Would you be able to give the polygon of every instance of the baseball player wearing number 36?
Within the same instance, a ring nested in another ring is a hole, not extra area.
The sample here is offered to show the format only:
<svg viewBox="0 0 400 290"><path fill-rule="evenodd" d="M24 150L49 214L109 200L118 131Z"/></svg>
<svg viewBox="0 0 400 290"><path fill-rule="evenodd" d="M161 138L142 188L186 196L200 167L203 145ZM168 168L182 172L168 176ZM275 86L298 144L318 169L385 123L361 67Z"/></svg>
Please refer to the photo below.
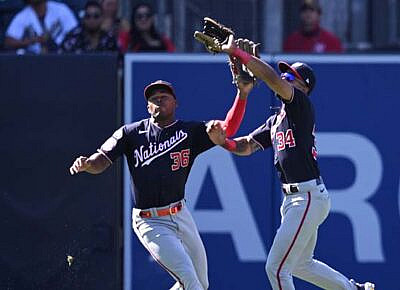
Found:
<svg viewBox="0 0 400 290"><path fill-rule="evenodd" d="M145 88L144 93L150 118L138 121L121 127L101 146L99 150L88 158L83 156L76 159L70 169L72 175L83 171L93 174L101 173L117 158L123 154L126 156L131 176L133 196L135 206L132 212L132 226L139 240L155 260L177 281L171 289L199 290L208 289L208 280L206 252L196 226L189 211L185 205L185 184L194 161L197 156L215 145L208 136L205 122L188 121L176 120L175 115L177 104L175 92L171 84L164 81L157 81L150 84ZM237 94L233 105L227 115L225 121L219 121L231 137L235 134L241 122L245 109L247 97L254 83L237 83Z"/></svg>
<svg viewBox="0 0 400 290"><path fill-rule="evenodd" d="M374 289L374 284L369 282L361 284L349 279L327 265L313 258L317 237L318 228L327 217L330 209L330 197L321 177L317 161L317 153L314 140L315 120L314 109L309 96L315 84L315 77L312 69L306 64L298 62L291 65L279 61L278 66L282 75L278 75L270 65L236 47L232 35L229 42L221 48L231 56L236 57L258 78L265 82L275 93L282 102L280 111L268 118L266 122L247 136L228 140L223 128L218 124L208 126L207 130L213 142L238 155L249 155L260 149L273 148L274 152L274 163L280 179L284 196L281 208L281 224L276 234L267 259L266 270L272 289L287 290L294 289L292 275L324 289L336 290L341 289Z"/></svg>

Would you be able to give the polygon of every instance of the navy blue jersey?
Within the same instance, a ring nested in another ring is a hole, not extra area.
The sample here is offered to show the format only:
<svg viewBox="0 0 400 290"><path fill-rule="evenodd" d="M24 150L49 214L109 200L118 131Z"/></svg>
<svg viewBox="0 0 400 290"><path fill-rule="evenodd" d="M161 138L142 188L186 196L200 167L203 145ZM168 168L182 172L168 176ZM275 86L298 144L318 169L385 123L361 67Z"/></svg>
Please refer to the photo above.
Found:
<svg viewBox="0 0 400 290"><path fill-rule="evenodd" d="M318 178L320 173L316 157L317 154L315 146L315 118L314 109L309 97L299 90L294 87L293 97L290 102L283 102L280 112L268 118L265 123L250 134L254 141L264 149L273 145L274 153L274 164L277 169L279 177L282 183L296 183Z"/></svg>
<svg viewBox="0 0 400 290"><path fill-rule="evenodd" d="M161 128L156 125L149 119L145 119L140 121L124 126L117 130L101 147L99 151L112 161L113 161L124 153L127 158L129 168L131 176L132 188L134 195L135 207L141 209L165 206L169 204L180 200L184 198L185 186L190 170L197 155L214 146L206 131L206 124L203 122L190 122L178 120L166 127Z"/></svg>

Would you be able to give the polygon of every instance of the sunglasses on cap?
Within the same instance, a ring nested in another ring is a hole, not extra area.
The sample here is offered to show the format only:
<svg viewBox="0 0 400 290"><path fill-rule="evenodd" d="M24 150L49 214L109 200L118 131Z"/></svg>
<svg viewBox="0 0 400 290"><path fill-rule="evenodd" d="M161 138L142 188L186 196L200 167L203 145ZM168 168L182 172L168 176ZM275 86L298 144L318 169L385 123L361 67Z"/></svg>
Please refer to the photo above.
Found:
<svg viewBox="0 0 400 290"><path fill-rule="evenodd" d="M149 13L139 13L135 14L135 19L141 20L142 19L147 19L151 17L152 15L152 14L148 12Z"/></svg>
<svg viewBox="0 0 400 290"><path fill-rule="evenodd" d="M281 78L282 78L290 82L295 80L295 75L291 73L287 72L281 74Z"/></svg>

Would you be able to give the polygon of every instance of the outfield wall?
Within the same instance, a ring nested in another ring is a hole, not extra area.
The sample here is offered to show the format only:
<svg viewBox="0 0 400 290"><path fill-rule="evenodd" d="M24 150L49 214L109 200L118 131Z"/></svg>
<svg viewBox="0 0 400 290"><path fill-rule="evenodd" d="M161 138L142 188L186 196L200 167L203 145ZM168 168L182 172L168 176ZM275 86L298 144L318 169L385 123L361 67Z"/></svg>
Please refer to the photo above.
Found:
<svg viewBox="0 0 400 290"><path fill-rule="evenodd" d="M316 109L317 129L317 146L322 175L332 198L332 211L326 222L321 226L315 256L350 277L360 280L369 279L377 283L379 289L394 289L397 277L400 272L397 262L400 258L399 178L400 150L398 144L397 128L400 99L397 95L400 66L400 56L364 56L342 55L335 56L281 55L262 55L263 59L272 64L281 59L291 62L299 60L311 64L317 76L317 85L311 97ZM273 167L271 150L257 153L249 157L236 157L218 147L199 156L194 165L187 184L187 200L200 231L208 253L210 289L269 289L264 269L266 258L275 232L280 222L279 209L281 198L278 181ZM180 119L207 120L217 118L222 119L231 105L235 92L224 56L196 55L131 54L125 56L125 123L147 117L143 91L145 84L158 79L166 79L175 85L179 105L177 114ZM125 223L125 233L124 290L168 289L173 283L172 279L153 261L134 236L129 223ZM265 84L259 83L250 95L245 117L237 135L244 135L261 125L279 103ZM130 220L131 197L128 178L124 180L124 220ZM315 289L301 281L295 280L297 289Z"/></svg>
<svg viewBox="0 0 400 290"><path fill-rule="evenodd" d="M122 268L121 247L121 164L117 162L103 174L95 176L86 173L70 176L69 169L76 157L83 155L90 156L120 124L121 99L118 93L117 57L113 55L24 56L0 55L0 150L1 156L0 179L0 289L18 290L45 289L74 290L103 289L121 289Z"/></svg>

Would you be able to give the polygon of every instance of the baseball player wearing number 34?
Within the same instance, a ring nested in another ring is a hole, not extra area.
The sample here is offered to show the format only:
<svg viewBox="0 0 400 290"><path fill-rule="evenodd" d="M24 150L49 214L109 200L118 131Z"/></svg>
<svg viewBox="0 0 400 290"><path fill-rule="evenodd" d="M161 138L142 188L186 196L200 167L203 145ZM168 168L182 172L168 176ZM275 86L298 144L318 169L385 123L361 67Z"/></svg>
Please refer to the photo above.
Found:
<svg viewBox="0 0 400 290"><path fill-rule="evenodd" d="M101 173L117 158L123 154L126 156L131 176L133 197L135 205L132 212L132 226L139 240L155 260L177 281L171 289L199 290L208 289L208 280L206 252L196 226L190 213L185 204L185 184L194 161L197 156L215 145L208 136L205 122L188 121L176 120L175 115L177 104L175 92L171 84L164 81L156 81L145 88L144 93L150 118L122 126L101 146L99 150L88 158L83 156L76 159L70 169L72 175L83 171L93 174ZM230 136L235 134L241 122L245 109L247 96L253 87L253 83L238 83L236 99L224 122L220 121Z"/></svg>
<svg viewBox="0 0 400 290"><path fill-rule="evenodd" d="M277 62L281 75L277 74L271 66L239 49L231 36L229 42L222 47L223 51L238 59L258 78L265 82L275 93L282 102L280 111L268 118L266 122L247 136L232 139L227 139L223 128L218 124L210 123L207 130L213 142L238 155L249 155L260 149L273 148L274 152L274 163L282 184L283 200L281 207L281 224L276 234L267 259L266 270L270 283L273 289L285 290L294 289L292 275L324 289L336 290L341 289L374 289L374 284L369 282L361 284L349 279L327 265L313 258L317 237L318 228L327 217L330 209L330 197L321 177L318 165L314 138L315 122L314 109L309 96L315 85L315 77L312 69L306 64L298 62L291 65L284 62Z"/></svg>

